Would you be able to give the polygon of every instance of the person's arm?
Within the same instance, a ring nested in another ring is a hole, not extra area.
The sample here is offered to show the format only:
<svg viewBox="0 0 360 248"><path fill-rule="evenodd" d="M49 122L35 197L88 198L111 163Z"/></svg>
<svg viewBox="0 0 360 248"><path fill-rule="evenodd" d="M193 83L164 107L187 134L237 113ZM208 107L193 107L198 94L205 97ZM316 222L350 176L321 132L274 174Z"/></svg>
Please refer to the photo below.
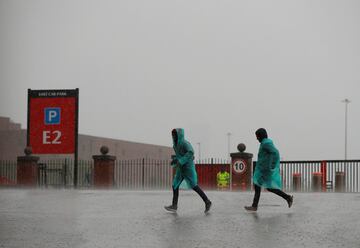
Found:
<svg viewBox="0 0 360 248"><path fill-rule="evenodd" d="M171 159L171 165L173 166L177 164L178 162L177 157L176 159L176 155L172 155L171 157L172 161Z"/></svg>
<svg viewBox="0 0 360 248"><path fill-rule="evenodd" d="M184 148L186 152L183 156L179 157L178 156L178 161L181 166L182 166L194 160L194 152L192 146L187 142L185 143L184 144Z"/></svg>
<svg viewBox="0 0 360 248"><path fill-rule="evenodd" d="M273 169L274 169L276 165L276 157L277 151L275 147L273 146L275 145L270 144L266 143L268 144L263 144L263 148L265 152L269 155L268 157L269 159L268 164L272 170Z"/></svg>

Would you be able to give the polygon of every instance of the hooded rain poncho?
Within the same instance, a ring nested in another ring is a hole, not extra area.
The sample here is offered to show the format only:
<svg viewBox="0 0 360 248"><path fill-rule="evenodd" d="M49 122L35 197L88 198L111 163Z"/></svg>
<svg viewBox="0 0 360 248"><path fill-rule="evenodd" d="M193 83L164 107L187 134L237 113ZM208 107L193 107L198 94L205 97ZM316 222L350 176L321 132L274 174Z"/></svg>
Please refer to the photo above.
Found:
<svg viewBox="0 0 360 248"><path fill-rule="evenodd" d="M176 171L173 182L173 188L178 189L181 183L184 179L189 187L194 188L198 184L197 178L197 174L195 168L194 161L194 152L193 148L189 142L185 140L184 135L184 129L180 128L175 129L177 134L177 144L173 139L173 146L175 153L175 159L178 161L175 167Z"/></svg>
<svg viewBox="0 0 360 248"><path fill-rule="evenodd" d="M254 184L255 184L261 187L275 189L282 189L282 184L280 174L280 157L279 152L273 143L271 139L264 138L261 142L258 154L258 159L256 163L255 171L253 177Z"/></svg>

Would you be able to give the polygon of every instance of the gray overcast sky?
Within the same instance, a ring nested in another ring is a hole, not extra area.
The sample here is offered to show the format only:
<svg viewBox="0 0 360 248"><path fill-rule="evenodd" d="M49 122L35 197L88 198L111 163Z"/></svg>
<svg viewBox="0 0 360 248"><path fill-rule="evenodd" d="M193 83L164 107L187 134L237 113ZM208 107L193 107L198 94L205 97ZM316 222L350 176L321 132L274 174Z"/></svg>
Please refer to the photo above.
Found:
<svg viewBox="0 0 360 248"><path fill-rule="evenodd" d="M0 116L7 116L26 127L27 89L80 88L80 133L161 145L172 145L170 132L173 127L185 127L185 134L198 153L197 141L201 143L201 157L227 158L227 133L231 132L231 152L236 151L236 145L241 142L247 144L247 151L257 154L258 144L253 134L258 127L265 127L280 150L281 155L285 160L344 159L344 119L345 105L340 101L347 97L352 101L349 105L348 158L360 158L360 1L330 1L299 1L283 0L279 1L199 0L192 1L152 0L125 0L121 1L95 0L21 0L0 0Z"/></svg>

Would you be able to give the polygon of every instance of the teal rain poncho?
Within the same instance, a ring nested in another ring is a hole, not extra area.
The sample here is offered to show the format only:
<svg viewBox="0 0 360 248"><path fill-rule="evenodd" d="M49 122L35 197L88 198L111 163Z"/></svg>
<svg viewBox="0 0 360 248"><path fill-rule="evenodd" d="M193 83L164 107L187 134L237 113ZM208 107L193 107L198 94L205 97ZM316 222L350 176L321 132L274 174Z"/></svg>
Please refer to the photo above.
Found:
<svg viewBox="0 0 360 248"><path fill-rule="evenodd" d="M173 147L175 152L175 156L174 158L177 162L175 166L176 172L173 181L173 188L178 189L181 183L185 178L186 183L190 188L194 188L197 184L197 174L195 168L194 161L194 152L193 148L189 142L185 140L184 135L184 131L182 128L175 129L178 136L177 145L173 139Z"/></svg>
<svg viewBox="0 0 360 248"><path fill-rule="evenodd" d="M264 138L261 143L259 149L258 155L258 159L256 163L255 171L253 177L254 184L255 184L261 187L275 189L282 189L282 184L280 174L280 157L279 152L274 145L271 139Z"/></svg>

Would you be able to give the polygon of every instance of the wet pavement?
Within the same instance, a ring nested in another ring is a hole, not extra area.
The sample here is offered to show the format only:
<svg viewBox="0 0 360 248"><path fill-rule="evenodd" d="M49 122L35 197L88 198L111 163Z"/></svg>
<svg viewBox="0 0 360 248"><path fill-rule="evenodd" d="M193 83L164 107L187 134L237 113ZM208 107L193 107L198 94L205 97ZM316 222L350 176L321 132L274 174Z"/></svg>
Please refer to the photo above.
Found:
<svg viewBox="0 0 360 248"><path fill-rule="evenodd" d="M242 207L252 202L253 193L206 191L213 204L210 214L204 214L204 204L195 192L187 191L180 191L178 214L167 213L162 207L170 203L172 195L171 191L64 190L29 190L1 189L0 194L0 247L13 248L70 247L74 248L111 247L146 247L167 248L180 247L184 248L199 247L345 247L360 247L360 194L320 193L294 193L294 206L289 209L285 201L277 196L267 192L262 193L257 213L246 212Z"/></svg>

